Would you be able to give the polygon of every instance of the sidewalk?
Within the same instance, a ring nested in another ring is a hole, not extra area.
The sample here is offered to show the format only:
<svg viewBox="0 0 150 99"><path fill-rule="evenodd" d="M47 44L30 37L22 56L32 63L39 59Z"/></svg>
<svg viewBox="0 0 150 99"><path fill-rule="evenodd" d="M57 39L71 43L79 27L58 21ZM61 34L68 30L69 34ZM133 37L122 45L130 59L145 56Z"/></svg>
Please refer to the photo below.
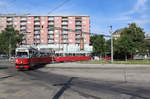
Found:
<svg viewBox="0 0 150 99"><path fill-rule="evenodd" d="M130 64L132 65L126 64L87 64L73 63L56 63L52 64L47 64L46 67L57 68L140 68L141 67L150 68L150 65L144 65Z"/></svg>

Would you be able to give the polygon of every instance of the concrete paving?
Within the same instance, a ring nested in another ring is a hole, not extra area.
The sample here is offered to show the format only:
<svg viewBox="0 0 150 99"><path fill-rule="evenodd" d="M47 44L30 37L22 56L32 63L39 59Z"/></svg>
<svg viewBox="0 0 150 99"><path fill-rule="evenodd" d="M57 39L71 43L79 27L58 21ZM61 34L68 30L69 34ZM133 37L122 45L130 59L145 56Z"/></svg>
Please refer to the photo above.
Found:
<svg viewBox="0 0 150 99"><path fill-rule="evenodd" d="M61 86L54 86L51 84L45 83L39 80L38 82L38 78L36 79L33 77L27 76L26 74L22 73L17 73L17 75L13 75L14 76L7 77L8 75L12 75L12 71L11 73L1 71L0 76L0 99L83 99L88 99L78 93L71 90L67 91L67 89L63 94L62 96L61 93L59 98L58 98L59 94L57 96L57 94L61 88ZM54 97L55 95L55 98Z"/></svg>
<svg viewBox="0 0 150 99"><path fill-rule="evenodd" d="M62 75L73 76L77 77L92 78L101 80L110 81L117 81L134 82L143 82L150 83L150 65L133 65L115 64L87 64L69 63L62 63L58 64L50 64L46 65L47 69L44 71L50 71L50 72Z"/></svg>

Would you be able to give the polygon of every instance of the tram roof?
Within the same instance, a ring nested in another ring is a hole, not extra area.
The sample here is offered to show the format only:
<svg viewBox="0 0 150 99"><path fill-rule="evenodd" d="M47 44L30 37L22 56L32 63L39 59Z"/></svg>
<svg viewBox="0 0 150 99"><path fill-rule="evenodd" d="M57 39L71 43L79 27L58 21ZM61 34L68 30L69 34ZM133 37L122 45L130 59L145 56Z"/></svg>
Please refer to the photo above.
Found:
<svg viewBox="0 0 150 99"><path fill-rule="evenodd" d="M66 54L73 53L77 54L88 53L92 53L90 52L85 51L81 51L75 52L77 51L73 52L63 51L57 51L54 53L68 53Z"/></svg>

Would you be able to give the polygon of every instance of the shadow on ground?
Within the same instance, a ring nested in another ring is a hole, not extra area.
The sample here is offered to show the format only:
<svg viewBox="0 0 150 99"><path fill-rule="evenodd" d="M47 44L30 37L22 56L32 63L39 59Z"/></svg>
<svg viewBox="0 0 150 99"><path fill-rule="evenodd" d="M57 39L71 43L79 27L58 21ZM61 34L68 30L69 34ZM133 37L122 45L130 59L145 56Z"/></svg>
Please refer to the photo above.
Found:
<svg viewBox="0 0 150 99"><path fill-rule="evenodd" d="M15 75L7 75L9 76L0 77L0 80L6 79L14 76Z"/></svg>
<svg viewBox="0 0 150 99"><path fill-rule="evenodd" d="M9 68L7 67L1 67L0 65L0 70L7 69Z"/></svg>
<svg viewBox="0 0 150 99"><path fill-rule="evenodd" d="M39 64L41 65L36 65L29 69L29 70L34 71L32 70L37 70L41 68L43 68L47 65L45 64Z"/></svg>
<svg viewBox="0 0 150 99"><path fill-rule="evenodd" d="M66 90L69 88L70 88L72 80L76 78L77 77L72 77L65 83L55 84L52 86L63 86L54 96L52 99L59 99L59 98L64 92Z"/></svg>

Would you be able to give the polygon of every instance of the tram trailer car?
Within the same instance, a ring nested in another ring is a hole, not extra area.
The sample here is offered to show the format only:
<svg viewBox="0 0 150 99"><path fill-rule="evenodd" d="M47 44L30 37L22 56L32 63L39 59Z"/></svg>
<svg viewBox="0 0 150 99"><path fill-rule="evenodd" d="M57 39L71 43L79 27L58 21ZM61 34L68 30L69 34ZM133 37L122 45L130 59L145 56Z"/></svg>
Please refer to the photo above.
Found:
<svg viewBox="0 0 150 99"><path fill-rule="evenodd" d="M56 62L61 62L74 61L87 61L91 60L91 57L89 53L85 53L82 52L78 53L55 53L55 57L52 59Z"/></svg>

